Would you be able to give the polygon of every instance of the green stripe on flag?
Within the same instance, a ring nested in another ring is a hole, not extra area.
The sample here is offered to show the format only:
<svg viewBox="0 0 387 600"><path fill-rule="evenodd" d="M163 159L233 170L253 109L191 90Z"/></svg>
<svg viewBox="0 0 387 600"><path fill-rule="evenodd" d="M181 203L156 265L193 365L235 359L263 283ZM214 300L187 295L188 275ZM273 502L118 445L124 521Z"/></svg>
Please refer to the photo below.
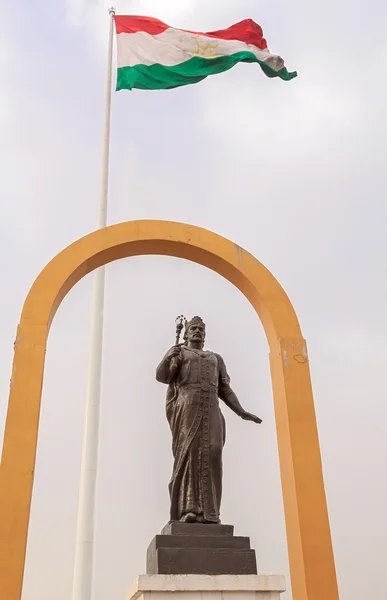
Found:
<svg viewBox="0 0 387 600"><path fill-rule="evenodd" d="M134 88L146 90L152 90L169 89L199 82L208 76L229 70L239 62L258 63L268 77L278 77L287 81L297 76L297 72L288 72L286 68L276 71L265 62L259 60L252 52L244 51L229 56L225 55L211 59L200 57L194 57L182 63L172 66L164 66L158 63L148 66L139 64L133 67L122 67L118 69L116 90L128 89L130 90Z"/></svg>

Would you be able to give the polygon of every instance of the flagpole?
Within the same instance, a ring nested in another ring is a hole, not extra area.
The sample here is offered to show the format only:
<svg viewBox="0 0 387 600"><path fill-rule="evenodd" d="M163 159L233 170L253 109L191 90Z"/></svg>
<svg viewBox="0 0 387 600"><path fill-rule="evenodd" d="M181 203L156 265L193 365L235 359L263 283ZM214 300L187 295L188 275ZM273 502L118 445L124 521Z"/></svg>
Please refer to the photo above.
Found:
<svg viewBox="0 0 387 600"><path fill-rule="evenodd" d="M91 319L91 328L89 366L86 399L85 415L78 510L72 600L91 600L93 579L94 522L96 485L98 462L99 431L102 359L105 269L102 267L95 272L94 277ZM101 175L97 225L98 230L107 226L107 218L110 134L112 80L113 31L115 10L112 6L109 10L110 23L109 30L104 122Z"/></svg>

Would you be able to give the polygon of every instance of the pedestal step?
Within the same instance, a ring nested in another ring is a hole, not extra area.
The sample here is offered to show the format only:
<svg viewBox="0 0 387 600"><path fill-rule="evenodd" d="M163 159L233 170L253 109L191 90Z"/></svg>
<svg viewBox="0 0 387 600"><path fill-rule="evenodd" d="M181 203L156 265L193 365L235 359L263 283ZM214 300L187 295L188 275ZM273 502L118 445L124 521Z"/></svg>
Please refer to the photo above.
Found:
<svg viewBox="0 0 387 600"><path fill-rule="evenodd" d="M161 535L156 535L149 547L147 553L147 573L169 575L175 574L240 575L257 575L257 568L255 551L250 548L250 541L248 537L233 536L233 525L209 525L172 522L163 528Z"/></svg>
<svg viewBox="0 0 387 600"><path fill-rule="evenodd" d="M165 525L161 532L162 535L197 536L233 536L234 526L231 525L215 524L185 523L178 521L172 521Z"/></svg>
<svg viewBox="0 0 387 600"><path fill-rule="evenodd" d="M223 574L253 574L257 572L256 559L254 550L237 550L226 548L159 548L154 555L154 561L149 561L147 565L147 572L150 574L201 574L205 573L210 575Z"/></svg>
<svg viewBox="0 0 387 600"><path fill-rule="evenodd" d="M141 575L134 584L128 596L128 600L280 600L280 595L285 589L284 577L273 575L269 576L247 575L219 575L215 576L203 575Z"/></svg>
<svg viewBox="0 0 387 600"><path fill-rule="evenodd" d="M187 548L191 547L202 548L215 548L250 549L250 538L240 536L224 537L220 540L218 536L209 535L205 536L187 535L160 535L156 535L149 547L156 549L169 547L170 548Z"/></svg>

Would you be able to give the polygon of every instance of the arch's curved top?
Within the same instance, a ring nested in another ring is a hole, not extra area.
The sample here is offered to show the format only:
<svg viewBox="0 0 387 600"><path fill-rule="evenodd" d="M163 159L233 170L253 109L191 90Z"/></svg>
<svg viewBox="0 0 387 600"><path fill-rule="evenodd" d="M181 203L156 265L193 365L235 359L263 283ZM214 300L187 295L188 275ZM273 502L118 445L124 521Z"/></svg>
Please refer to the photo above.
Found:
<svg viewBox="0 0 387 600"><path fill-rule="evenodd" d="M84 276L95 269L109 262L130 256L151 254L177 256L206 266L223 276L236 286L247 297L258 313L264 327L269 344L276 338L301 337L300 327L293 307L285 292L273 275L252 255L222 236L196 226L175 222L152 220L141 220L121 223L91 233L73 243L62 251L47 265L36 279L24 304L21 320L25 325L28 321L36 323L37 316L41 321L42 337L46 334L57 309L63 299L70 289ZM35 311L39 306L39 318Z"/></svg>

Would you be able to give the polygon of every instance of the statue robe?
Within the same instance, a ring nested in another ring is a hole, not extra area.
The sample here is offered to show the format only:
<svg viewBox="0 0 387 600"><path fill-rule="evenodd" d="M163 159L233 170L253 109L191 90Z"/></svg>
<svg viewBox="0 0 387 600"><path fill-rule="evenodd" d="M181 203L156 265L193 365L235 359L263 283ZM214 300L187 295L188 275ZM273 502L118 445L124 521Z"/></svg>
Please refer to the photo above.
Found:
<svg viewBox="0 0 387 600"><path fill-rule="evenodd" d="M216 523L220 521L220 508L222 492L222 453L225 440L225 421L219 406L219 398L226 399L232 391L229 385L229 379L223 359L213 352L192 349L182 346L180 359L163 359L156 371L156 380L169 384L167 395L166 412L172 435L172 447L174 459L173 472L169 487L171 505L170 520L180 520L186 513L193 513L205 522Z"/></svg>

